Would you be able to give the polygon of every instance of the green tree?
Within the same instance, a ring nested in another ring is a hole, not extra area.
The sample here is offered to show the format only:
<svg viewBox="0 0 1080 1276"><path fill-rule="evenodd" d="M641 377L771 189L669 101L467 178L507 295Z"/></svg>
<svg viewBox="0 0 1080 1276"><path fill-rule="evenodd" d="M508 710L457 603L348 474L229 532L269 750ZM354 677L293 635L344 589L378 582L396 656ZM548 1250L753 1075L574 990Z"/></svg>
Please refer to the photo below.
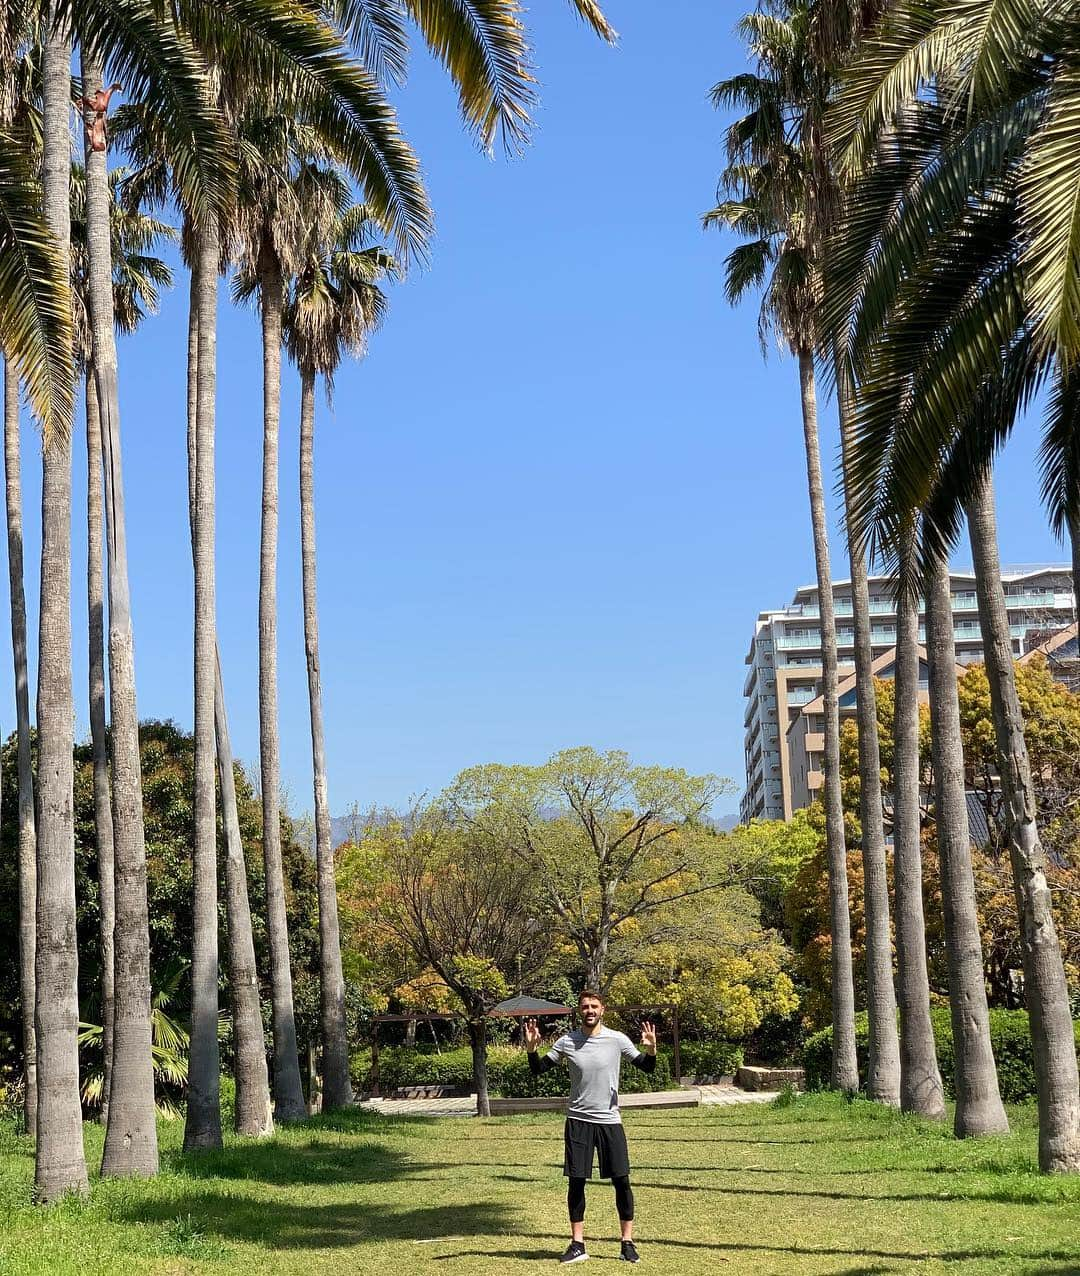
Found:
<svg viewBox="0 0 1080 1276"><path fill-rule="evenodd" d="M389 888L382 898L383 922L411 952L420 967L429 967L460 1001L467 1018L479 1115L490 1115L487 1079L487 1016L492 1007L508 995L515 973L528 987L550 959L550 938L537 897L538 874L502 844L486 836L451 807L438 802L412 811L403 819L385 821L369 835L382 856Z"/></svg>
<svg viewBox="0 0 1080 1276"><path fill-rule="evenodd" d="M719 892L738 883L737 867L727 854L729 844L702 821L717 796L729 787L714 776L692 776L680 769L636 766L624 752L579 748L560 751L540 767L489 765L464 771L448 789L447 801L480 837L504 854L514 855L538 877L554 922L574 950L585 985L604 990L614 975L635 965L641 952L629 935L647 919L682 899Z"/></svg>

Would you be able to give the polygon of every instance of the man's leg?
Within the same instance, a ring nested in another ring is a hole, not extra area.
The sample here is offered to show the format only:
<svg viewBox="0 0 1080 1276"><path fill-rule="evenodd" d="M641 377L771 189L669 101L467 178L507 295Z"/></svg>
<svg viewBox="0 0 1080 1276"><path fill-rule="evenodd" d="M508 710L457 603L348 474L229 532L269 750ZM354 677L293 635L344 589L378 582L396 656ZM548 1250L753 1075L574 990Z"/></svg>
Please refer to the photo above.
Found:
<svg viewBox="0 0 1080 1276"><path fill-rule="evenodd" d="M620 1222L621 1241L631 1241L633 1234L634 1198L628 1175L613 1176L612 1183L615 1190L615 1195L617 1211Z"/></svg>
<svg viewBox="0 0 1080 1276"><path fill-rule="evenodd" d="M578 1177L570 1177L568 1183L567 1203L571 1226L572 1240L576 1242L583 1242L583 1228L586 1204L585 1187L586 1179Z"/></svg>

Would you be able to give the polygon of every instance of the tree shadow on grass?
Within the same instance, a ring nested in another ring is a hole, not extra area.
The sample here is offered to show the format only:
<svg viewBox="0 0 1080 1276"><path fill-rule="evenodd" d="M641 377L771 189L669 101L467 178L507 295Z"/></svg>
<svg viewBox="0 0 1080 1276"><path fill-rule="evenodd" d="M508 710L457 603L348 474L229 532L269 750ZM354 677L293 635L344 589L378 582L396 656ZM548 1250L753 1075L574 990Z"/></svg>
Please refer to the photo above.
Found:
<svg viewBox="0 0 1080 1276"><path fill-rule="evenodd" d="M1023 1262L1025 1256L994 1248L978 1250L911 1251L907 1252L849 1248L806 1246L792 1247L744 1242L713 1242L654 1237L643 1237L641 1248L712 1251L718 1254L773 1254L799 1258L822 1257L881 1260L892 1263L909 1264L928 1261L952 1263L1006 1259ZM432 1255L438 1262L467 1257L492 1258L520 1258L533 1254L519 1249L474 1249L457 1249L451 1253ZM1057 1267L1057 1263L1068 1263L1071 1257L1057 1250L1027 1257L1032 1261L1052 1262L1054 1266L1042 1268L1040 1272L1025 1272L1025 1276L1073 1276L1077 1268ZM850 1269L843 1276L867 1276L871 1273L891 1270L878 1264ZM565 1239L559 1235L531 1233L522 1237L523 1241L549 1241L556 1245Z"/></svg>
<svg viewBox="0 0 1080 1276"><path fill-rule="evenodd" d="M259 1245L269 1250L346 1248L373 1242L398 1241L469 1241L476 1237L508 1232L511 1214L504 1205L489 1203L419 1207L403 1209L382 1205L377 1209L352 1202L303 1206L285 1201L214 1192L207 1184L207 1189L160 1199L126 1203L119 1217L129 1222L163 1225L188 1216L203 1234L216 1236L222 1240Z"/></svg>
<svg viewBox="0 0 1080 1276"><path fill-rule="evenodd" d="M177 1154L169 1159L169 1169L191 1180L225 1179L266 1183L279 1186L360 1184L392 1180L400 1177L409 1164L406 1158L379 1145L348 1147L333 1144L281 1145L251 1143L247 1147L200 1154Z"/></svg>
<svg viewBox="0 0 1080 1276"><path fill-rule="evenodd" d="M984 1191L945 1193L893 1192L878 1193L819 1190L801 1190L797 1188L747 1187L734 1185L690 1184L664 1182L634 1177L634 1187L691 1193L704 1192L735 1196L816 1199L859 1202L871 1201L882 1202L902 1201L948 1204L992 1203L1009 1205L1058 1204L1057 1200L1035 1191L1010 1191L1000 1188ZM654 1171L663 1169L668 1167L655 1167Z"/></svg>

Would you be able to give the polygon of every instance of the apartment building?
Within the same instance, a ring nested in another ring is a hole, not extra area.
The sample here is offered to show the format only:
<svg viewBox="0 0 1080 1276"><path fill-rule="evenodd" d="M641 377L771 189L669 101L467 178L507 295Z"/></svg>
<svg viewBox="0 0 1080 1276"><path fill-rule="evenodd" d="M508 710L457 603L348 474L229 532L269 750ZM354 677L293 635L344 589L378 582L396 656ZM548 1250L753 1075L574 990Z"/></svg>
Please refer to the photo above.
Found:
<svg viewBox="0 0 1080 1276"><path fill-rule="evenodd" d="M817 587L804 585L786 608L759 612L746 658L744 736L747 784L740 806L741 819L786 819L807 802L817 776L815 715L802 712L820 697L821 654ZM1004 569L1003 580L1015 655L1020 658L1077 619L1071 571L1065 564ZM981 662L983 655L973 572L959 571L950 574L957 659L960 666ZM874 660L888 654L896 640L896 606L889 577L871 576L869 586ZM836 581L833 586L840 678L850 699L854 695L852 599L850 581ZM920 641L925 638L924 617L920 599Z"/></svg>

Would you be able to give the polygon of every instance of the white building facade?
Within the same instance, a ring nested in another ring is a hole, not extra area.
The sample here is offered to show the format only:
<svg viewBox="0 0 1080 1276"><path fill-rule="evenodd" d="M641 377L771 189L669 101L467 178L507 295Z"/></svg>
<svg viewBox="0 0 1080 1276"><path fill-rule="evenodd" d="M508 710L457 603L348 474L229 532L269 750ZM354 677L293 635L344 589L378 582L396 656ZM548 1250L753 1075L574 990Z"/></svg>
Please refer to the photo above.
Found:
<svg viewBox="0 0 1080 1276"><path fill-rule="evenodd" d="M800 587L788 607L759 613L746 659L744 739L747 784L740 806L740 819L790 819L796 806L793 797L793 769L788 732L802 708L820 694L821 660L817 585ZM1002 574L1015 656L1020 658L1052 632L1070 624L1077 618L1071 570L1065 564L1007 568ZM973 572L953 571L951 581L957 662L962 665L982 662L983 652ZM890 578L872 575L869 584L873 652L876 657L896 644L896 605ZM851 581L836 581L833 586L840 677L854 673ZM804 747L819 752L824 743L809 735ZM925 638L923 606L920 599L920 642Z"/></svg>

